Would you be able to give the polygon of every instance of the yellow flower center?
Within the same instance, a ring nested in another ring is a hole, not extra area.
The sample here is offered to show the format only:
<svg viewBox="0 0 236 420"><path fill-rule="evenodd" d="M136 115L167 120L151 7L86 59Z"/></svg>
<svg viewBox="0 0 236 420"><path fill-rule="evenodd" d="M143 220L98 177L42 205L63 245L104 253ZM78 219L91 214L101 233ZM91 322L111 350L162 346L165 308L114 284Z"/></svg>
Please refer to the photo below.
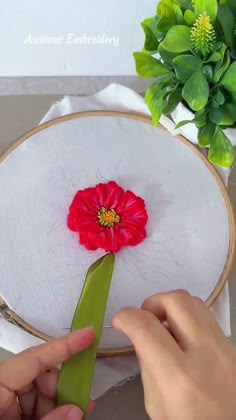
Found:
<svg viewBox="0 0 236 420"><path fill-rule="evenodd" d="M97 216L98 220L101 226L108 227L113 227L115 224L120 222L120 217L113 208L108 210L104 207L103 207L98 211Z"/></svg>

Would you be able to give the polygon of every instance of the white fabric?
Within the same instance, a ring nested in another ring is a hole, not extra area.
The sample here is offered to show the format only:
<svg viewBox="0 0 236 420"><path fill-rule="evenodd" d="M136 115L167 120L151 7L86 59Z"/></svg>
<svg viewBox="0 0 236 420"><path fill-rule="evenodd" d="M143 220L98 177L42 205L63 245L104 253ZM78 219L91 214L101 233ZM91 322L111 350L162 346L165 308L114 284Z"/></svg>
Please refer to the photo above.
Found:
<svg viewBox="0 0 236 420"><path fill-rule="evenodd" d="M124 111L130 111L147 115L148 112L142 98L134 92L124 87L117 85L110 85L108 88L91 97L85 98L80 98L66 97L60 102L54 104L44 118L42 123L58 116L80 111L102 109ZM138 371L138 367L135 358L131 358L111 359L98 361L93 386L92 397L96 398L118 382L128 377L135 375ZM32 345L37 344L41 340L37 340L1 319L0 330L0 345L5 348L14 352L17 352ZM214 308L215 313L224 330L226 335L230 335L229 303L228 288L226 287ZM162 118L162 124L166 126L170 131L174 132L174 124L166 118ZM217 250L221 245L224 249L227 237L227 234L222 242L222 235L225 235L223 230L220 237L221 243L215 243ZM219 215L220 220L225 217L222 205L222 211ZM28 144L24 148L24 152L30 152L30 148ZM54 131L53 135L61 136L59 131ZM76 259L77 247L74 254ZM205 289L204 293L209 292ZM218 266L219 271L221 266Z"/></svg>

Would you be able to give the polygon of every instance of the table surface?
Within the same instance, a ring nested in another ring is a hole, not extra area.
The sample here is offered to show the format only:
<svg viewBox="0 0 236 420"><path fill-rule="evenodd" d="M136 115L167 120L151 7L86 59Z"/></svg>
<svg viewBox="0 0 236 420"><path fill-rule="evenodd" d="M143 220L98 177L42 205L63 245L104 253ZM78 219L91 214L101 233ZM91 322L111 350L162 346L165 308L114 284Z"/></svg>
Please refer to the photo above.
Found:
<svg viewBox="0 0 236 420"><path fill-rule="evenodd" d="M0 148L0 154L4 150L17 138L26 131L35 126L36 126L49 107L51 103L59 98L55 96L12 96L10 97L0 97L0 123L1 127ZM145 413L143 402L143 393L140 378L136 378L135 380L129 381L121 387L117 387L109 391L105 396L101 397L97 403L95 412L89 417L93 420L127 420L145 420L149 418ZM236 276L236 265L231 274L229 283L230 287L231 310L232 316L232 343L236 346L236 284L234 280ZM231 175L229 189L231 198L235 207L236 204L236 170L234 169ZM0 349L0 360L4 360L9 354Z"/></svg>

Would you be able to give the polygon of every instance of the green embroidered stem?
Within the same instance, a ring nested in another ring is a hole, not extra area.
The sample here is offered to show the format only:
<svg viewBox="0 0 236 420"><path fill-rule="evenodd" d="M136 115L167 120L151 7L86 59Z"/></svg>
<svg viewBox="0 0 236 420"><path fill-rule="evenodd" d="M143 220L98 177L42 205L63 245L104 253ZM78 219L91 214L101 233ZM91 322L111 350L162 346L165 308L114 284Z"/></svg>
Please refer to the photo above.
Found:
<svg viewBox="0 0 236 420"><path fill-rule="evenodd" d="M94 328L96 336L94 344L87 350L79 354L63 364L61 371L57 388L57 405L74 404L78 406L86 413L89 401L90 391L96 360L96 355L101 335L107 303L111 281L114 266L115 258L114 254L108 254L95 262L89 269L84 284L80 299L75 312L71 327L71 331L73 331L90 326Z"/></svg>

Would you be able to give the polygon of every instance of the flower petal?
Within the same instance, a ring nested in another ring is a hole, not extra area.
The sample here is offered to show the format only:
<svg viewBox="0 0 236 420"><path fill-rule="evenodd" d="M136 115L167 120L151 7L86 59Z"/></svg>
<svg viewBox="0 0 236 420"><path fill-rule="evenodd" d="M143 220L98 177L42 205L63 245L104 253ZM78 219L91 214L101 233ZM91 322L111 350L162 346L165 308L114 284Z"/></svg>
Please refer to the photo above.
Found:
<svg viewBox="0 0 236 420"><path fill-rule="evenodd" d="M96 188L97 193L99 197L100 206L105 208L110 209L114 208L116 211L116 209L119 204L119 203L123 198L125 193L123 189L115 182L111 181L106 184L98 184Z"/></svg>
<svg viewBox="0 0 236 420"><path fill-rule="evenodd" d="M79 236L79 240L80 244L84 246L89 250L93 251L98 249L98 246L94 242L90 240L89 236L86 234L80 234Z"/></svg>
<svg viewBox="0 0 236 420"><path fill-rule="evenodd" d="M146 237L146 231L144 228L138 227L133 226L129 224L120 223L116 228L116 239L121 245L122 246L134 246L140 244Z"/></svg>
<svg viewBox="0 0 236 420"><path fill-rule="evenodd" d="M78 191L75 196L70 207L70 211L74 210L78 210L78 209L86 211L97 211L99 208L99 204L96 193L94 188L89 188L87 189L82 191Z"/></svg>

